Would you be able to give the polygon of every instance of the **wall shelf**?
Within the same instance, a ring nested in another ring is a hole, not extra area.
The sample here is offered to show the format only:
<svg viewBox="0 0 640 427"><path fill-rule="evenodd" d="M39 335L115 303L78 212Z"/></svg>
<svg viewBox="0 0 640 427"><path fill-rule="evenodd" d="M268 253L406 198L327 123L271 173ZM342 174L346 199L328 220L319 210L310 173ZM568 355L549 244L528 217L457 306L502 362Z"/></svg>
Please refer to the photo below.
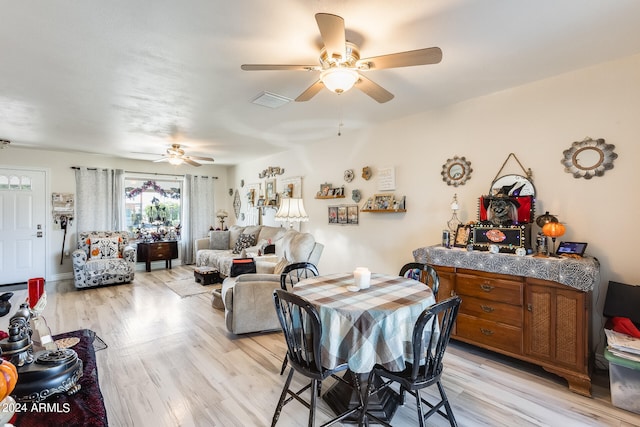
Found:
<svg viewBox="0 0 640 427"><path fill-rule="evenodd" d="M361 212L381 213L402 213L406 212L406 209L362 209Z"/></svg>
<svg viewBox="0 0 640 427"><path fill-rule="evenodd" d="M315 196L315 199L330 199L345 198L345 196L343 195L339 195L337 196Z"/></svg>

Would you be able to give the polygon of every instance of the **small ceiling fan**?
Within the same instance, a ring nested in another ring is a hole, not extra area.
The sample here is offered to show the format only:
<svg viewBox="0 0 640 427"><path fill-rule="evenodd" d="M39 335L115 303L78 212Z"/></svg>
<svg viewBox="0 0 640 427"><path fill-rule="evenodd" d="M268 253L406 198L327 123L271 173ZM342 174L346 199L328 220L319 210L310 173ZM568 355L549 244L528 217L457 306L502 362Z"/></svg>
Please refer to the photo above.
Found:
<svg viewBox="0 0 640 427"><path fill-rule="evenodd" d="M338 15L319 13L315 16L324 45L320 53L320 65L290 65L242 64L241 69L247 71L273 70L320 71L320 78L294 100L299 102L308 101L324 87L338 94L345 92L354 86L378 102L383 103L390 101L395 96L363 75L363 71L433 64L439 63L442 58L442 52L440 48L434 47L396 53L361 59L358 46L353 43L346 41L344 19Z"/></svg>
<svg viewBox="0 0 640 427"><path fill-rule="evenodd" d="M179 165L183 163L198 167L202 165L195 160L214 162L214 159L209 157L189 156L185 156L185 152L181 147L180 149L180 144L172 144L171 147L166 150L166 154L163 154L163 158L153 161L156 162L160 162L167 161L173 165Z"/></svg>

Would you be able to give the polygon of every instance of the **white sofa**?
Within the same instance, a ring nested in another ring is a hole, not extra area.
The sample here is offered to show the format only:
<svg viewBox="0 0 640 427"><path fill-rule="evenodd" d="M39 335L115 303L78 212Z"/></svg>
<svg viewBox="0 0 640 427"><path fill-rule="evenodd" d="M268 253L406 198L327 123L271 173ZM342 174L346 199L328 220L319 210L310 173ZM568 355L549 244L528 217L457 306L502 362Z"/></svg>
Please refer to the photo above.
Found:
<svg viewBox="0 0 640 427"><path fill-rule="evenodd" d="M195 240L196 262L196 267L211 267L217 269L222 277L229 277L231 266L234 258L245 256L255 258L257 273L273 274L277 262L285 259L290 262L301 262L305 261L317 264L324 246L316 242L312 235L308 233L302 233L282 227L260 226L239 226L235 225L224 231L210 231L209 237ZM238 251L233 252L239 240L247 235L254 236L253 245ZM275 253L264 255L263 251L267 244L275 244Z"/></svg>

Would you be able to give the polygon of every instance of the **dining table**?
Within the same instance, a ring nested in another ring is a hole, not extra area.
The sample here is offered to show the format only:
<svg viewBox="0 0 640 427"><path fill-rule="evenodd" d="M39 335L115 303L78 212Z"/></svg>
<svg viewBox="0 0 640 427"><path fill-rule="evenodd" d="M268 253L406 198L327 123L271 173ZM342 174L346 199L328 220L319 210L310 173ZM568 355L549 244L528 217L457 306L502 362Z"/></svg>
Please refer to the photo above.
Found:
<svg viewBox="0 0 640 427"><path fill-rule="evenodd" d="M308 300L317 310L322 324L321 341L322 364L329 369L346 363L349 369L345 372L345 379L351 380L350 376L357 374L364 391L369 373L377 363L390 370L399 371L405 369L405 362L412 362L412 335L415 322L422 312L435 303L435 298L430 288L420 281L395 275L371 273L369 288L362 289L355 287L354 273L337 273L308 278L301 281L292 288L292 292ZM337 381L322 397L337 415L358 405L360 401L357 392ZM370 412L382 419L390 420L401 401L400 396L389 388L386 393L373 397L369 405Z"/></svg>

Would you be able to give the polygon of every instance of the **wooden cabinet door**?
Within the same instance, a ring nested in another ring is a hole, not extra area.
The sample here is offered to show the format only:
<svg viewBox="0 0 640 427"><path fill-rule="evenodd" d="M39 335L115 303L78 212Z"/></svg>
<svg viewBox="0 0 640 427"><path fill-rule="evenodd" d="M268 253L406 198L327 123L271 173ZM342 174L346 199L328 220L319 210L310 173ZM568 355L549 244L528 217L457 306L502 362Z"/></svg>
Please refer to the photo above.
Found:
<svg viewBox="0 0 640 427"><path fill-rule="evenodd" d="M584 292L538 279L527 279L525 302L525 324L524 328L525 354L540 360L545 360L557 365L586 372L587 361L588 323L588 294Z"/></svg>
<svg viewBox="0 0 640 427"><path fill-rule="evenodd" d="M455 272L455 268L451 267L437 266L432 266L438 274L440 284L439 285L438 296L437 301L439 302L447 299L455 295L455 280L456 276Z"/></svg>

